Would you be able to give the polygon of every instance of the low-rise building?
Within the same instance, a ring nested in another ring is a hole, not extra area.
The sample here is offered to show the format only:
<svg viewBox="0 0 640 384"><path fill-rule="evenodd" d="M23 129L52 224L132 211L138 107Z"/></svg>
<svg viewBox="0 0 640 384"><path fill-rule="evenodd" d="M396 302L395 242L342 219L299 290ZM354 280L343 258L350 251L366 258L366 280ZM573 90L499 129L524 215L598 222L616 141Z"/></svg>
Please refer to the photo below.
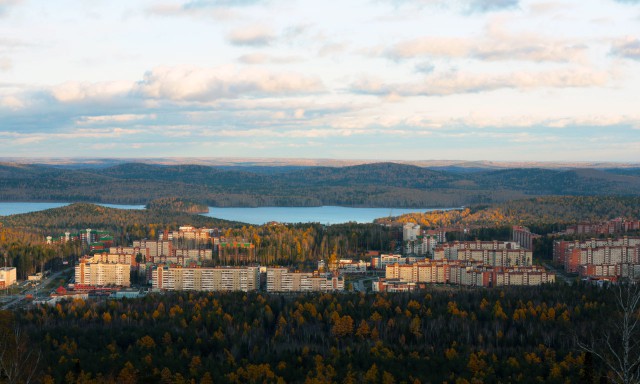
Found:
<svg viewBox="0 0 640 384"><path fill-rule="evenodd" d="M341 259L336 263L332 263L329 267L331 271L336 271L341 274L364 273L367 271L368 264L364 261L360 260L345 259Z"/></svg>
<svg viewBox="0 0 640 384"><path fill-rule="evenodd" d="M8 287L16 283L16 277L17 276L15 267L4 267L0 268L0 289Z"/></svg>
<svg viewBox="0 0 640 384"><path fill-rule="evenodd" d="M372 290L375 292L410 292L416 289L416 283L404 281L396 279L379 278L377 281L373 281L372 286Z"/></svg>

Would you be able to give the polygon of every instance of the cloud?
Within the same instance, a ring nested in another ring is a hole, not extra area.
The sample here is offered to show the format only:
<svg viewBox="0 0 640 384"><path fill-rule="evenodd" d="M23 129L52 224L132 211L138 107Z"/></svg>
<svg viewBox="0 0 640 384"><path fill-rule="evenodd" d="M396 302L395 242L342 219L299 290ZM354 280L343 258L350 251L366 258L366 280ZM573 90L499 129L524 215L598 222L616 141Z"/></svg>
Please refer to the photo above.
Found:
<svg viewBox="0 0 640 384"><path fill-rule="evenodd" d="M18 97L11 95L0 98L0 108L3 107L7 108L11 110L17 110L21 109L25 107L25 102Z"/></svg>
<svg viewBox="0 0 640 384"><path fill-rule="evenodd" d="M0 57L0 71L7 71L11 69L12 67L12 60L6 57Z"/></svg>
<svg viewBox="0 0 640 384"><path fill-rule="evenodd" d="M260 4L266 2L263 0L192 0L183 5L185 9L220 7L239 7L250 6Z"/></svg>
<svg viewBox="0 0 640 384"><path fill-rule="evenodd" d="M125 123L143 120L155 120L158 116L155 114L120 114L116 115L110 115L88 116L84 116L80 118L76 121L78 125L110 124L115 123Z"/></svg>
<svg viewBox="0 0 640 384"><path fill-rule="evenodd" d="M0 0L0 17L1 17L7 14L8 12L12 7L22 3L22 0Z"/></svg>
<svg viewBox="0 0 640 384"><path fill-rule="evenodd" d="M267 64L285 64L303 61L303 59L299 57L295 56L275 56L267 54L261 53L250 53L252 54L241 55L237 60L242 63L250 65Z"/></svg>
<svg viewBox="0 0 640 384"><path fill-rule="evenodd" d="M234 30L227 35L227 39L231 44L241 46L265 46L271 44L276 38L276 37L271 29L260 25L254 25Z"/></svg>
<svg viewBox="0 0 640 384"><path fill-rule="evenodd" d="M128 94L131 90L133 83L126 81L115 81L91 83L87 82L83 82L69 81L53 87L49 91L50 95L57 101L63 103L96 102L102 102L111 100L117 97L122 97Z"/></svg>
<svg viewBox="0 0 640 384"><path fill-rule="evenodd" d="M609 74L604 72L597 72L586 69L567 69L565 70L552 70L533 72L513 72L506 74L480 74L456 72L451 72L429 75L421 82L388 84L376 79L364 79L357 82L352 86L352 90L358 93L370 94L384 96L391 94L396 94L402 96L443 96L447 95L484 92L502 89L516 89L523 90L539 88L570 88L600 86L604 85L609 79Z"/></svg>
<svg viewBox="0 0 640 384"><path fill-rule="evenodd" d="M576 42L554 38L547 38L538 34L528 34L510 35L495 25L489 27L484 36L480 38L446 37L421 37L397 43L387 50L382 50L382 55L395 60L423 57L462 58L467 57L485 61L504 61L511 60L541 62L582 62L586 61L587 46ZM380 54L380 50L372 50L370 54Z"/></svg>
<svg viewBox="0 0 640 384"><path fill-rule="evenodd" d="M473 13L476 12L485 12L500 11L500 10L517 8L519 4L519 0L474 0L469 3L468 10Z"/></svg>
<svg viewBox="0 0 640 384"><path fill-rule="evenodd" d="M294 73L278 74L254 70L236 71L230 68L202 68L186 66L179 67L159 67L146 73L142 81L137 84L135 92L146 98L179 101L191 101L204 102L223 98L252 97L307 93L316 92L323 89L322 83L318 79L301 75Z"/></svg>
<svg viewBox="0 0 640 384"><path fill-rule="evenodd" d="M636 60L640 60L640 39L634 38L628 38L617 42L612 46L611 51L612 54L621 57Z"/></svg>
<svg viewBox="0 0 640 384"><path fill-rule="evenodd" d="M461 0L457 1L445 0L379 0L382 2L390 3L396 8L405 6L409 6L420 9L426 7L449 8L456 8L461 12L466 14L479 13L484 13L504 10L518 8L519 4L519 0Z"/></svg>
<svg viewBox="0 0 640 384"><path fill-rule="evenodd" d="M626 4L640 4L640 0L613 0L619 3Z"/></svg>
<svg viewBox="0 0 640 384"><path fill-rule="evenodd" d="M157 2L146 9L146 14L157 16L180 16L203 17L211 17L218 20L228 20L234 18L236 14L233 10L267 3L266 1L258 0L194 0L185 2Z"/></svg>
<svg viewBox="0 0 640 384"><path fill-rule="evenodd" d="M435 70L435 66L432 63L428 62L423 62L416 64L414 68L416 72L427 74L431 73Z"/></svg>

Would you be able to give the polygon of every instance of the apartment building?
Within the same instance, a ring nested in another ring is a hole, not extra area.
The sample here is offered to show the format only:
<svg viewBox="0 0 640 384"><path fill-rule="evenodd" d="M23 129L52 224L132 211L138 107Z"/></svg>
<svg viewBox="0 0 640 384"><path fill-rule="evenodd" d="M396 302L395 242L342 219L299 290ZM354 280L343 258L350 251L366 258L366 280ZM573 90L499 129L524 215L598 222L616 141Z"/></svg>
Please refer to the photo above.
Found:
<svg viewBox="0 0 640 384"><path fill-rule="evenodd" d="M535 234L530 231L529 228L522 226L512 226L512 240L517 243L518 243L520 247L530 250L533 250L533 240L540 237L540 235Z"/></svg>
<svg viewBox="0 0 640 384"><path fill-rule="evenodd" d="M421 234L421 229L419 225L414 223L407 223L403 225L403 241L409 241L416 240Z"/></svg>
<svg viewBox="0 0 640 384"><path fill-rule="evenodd" d="M389 255L385 254L382 254L376 257L372 257L371 264L372 268L379 270L384 270L387 265L398 264L407 264L407 259L401 255L397 254L393 254Z"/></svg>
<svg viewBox="0 0 640 384"><path fill-rule="evenodd" d="M562 264L567 272L574 273L580 273L582 266L591 265L640 264L640 238L636 237L625 237L619 238L597 239L594 238L582 241L577 240L573 241L555 241L553 252L554 261Z"/></svg>
<svg viewBox="0 0 640 384"><path fill-rule="evenodd" d="M340 291L344 290L344 280L342 277L329 274L321 274L317 272L312 273L300 272L291 272L286 268L266 268L267 282L267 292L304 292L319 291L323 292L332 291Z"/></svg>
<svg viewBox="0 0 640 384"><path fill-rule="evenodd" d="M155 258L161 256L169 257L172 256L172 252L174 247L172 241L166 240L152 240L145 239L141 240L137 240L133 242L133 248L145 249L149 250L147 254L150 259L146 259L149 261L154 262Z"/></svg>
<svg viewBox="0 0 640 384"><path fill-rule="evenodd" d="M480 262L483 264L493 266L528 266L532 264L532 251L521 247L518 243L514 242L486 241L481 241L457 242L443 244L437 247L434 252L434 260L458 260Z"/></svg>
<svg viewBox="0 0 640 384"><path fill-rule="evenodd" d="M629 220L622 218L616 218L608 221L597 223L590 223L586 222L568 226L561 234L568 235L584 235L599 234L608 235L618 233L622 233L640 230L640 220Z"/></svg>
<svg viewBox="0 0 640 384"><path fill-rule="evenodd" d="M75 281L77 285L98 286L105 286L109 285L126 287L130 287L130 277L131 265L126 263L110 262L102 262L100 257L95 257L91 258L83 258L75 268Z"/></svg>
<svg viewBox="0 0 640 384"><path fill-rule="evenodd" d="M155 266L152 271L152 285L154 289L167 290L215 291L251 291L259 289L260 285L259 268L255 267L234 268L228 267L204 268L192 268L165 266Z"/></svg>
<svg viewBox="0 0 640 384"><path fill-rule="evenodd" d="M424 262L408 265L393 264L386 267L385 276L386 281L396 281L433 284L433 283L469 286L484 286L482 287L513 285L539 285L545 283L555 282L555 275L538 266L497 267L485 265L479 262L456 260L429 260Z"/></svg>

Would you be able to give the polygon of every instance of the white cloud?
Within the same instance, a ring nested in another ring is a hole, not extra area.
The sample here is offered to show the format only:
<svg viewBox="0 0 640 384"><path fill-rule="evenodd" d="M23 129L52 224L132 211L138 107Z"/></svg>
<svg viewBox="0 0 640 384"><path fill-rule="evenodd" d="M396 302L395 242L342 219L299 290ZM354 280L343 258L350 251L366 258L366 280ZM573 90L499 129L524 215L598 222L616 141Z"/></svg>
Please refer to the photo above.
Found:
<svg viewBox="0 0 640 384"><path fill-rule="evenodd" d="M25 102L21 99L16 96L12 95L11 95L0 98L0 106L8 108L12 110L16 110L21 109L25 107Z"/></svg>
<svg viewBox="0 0 640 384"><path fill-rule="evenodd" d="M7 71L11 69L13 65L11 59L10 59L6 57L0 57L0 71Z"/></svg>
<svg viewBox="0 0 640 384"><path fill-rule="evenodd" d="M484 61L504 61L511 60L541 62L582 62L586 61L587 46L579 42L556 38L544 37L538 33L534 34L530 33L512 34L506 32L499 25L491 25L482 38L456 37L441 37L435 36L421 37L397 43L388 49L381 51L386 56L394 60L421 57L472 58ZM372 54L380 53L380 49L373 49Z"/></svg>
<svg viewBox="0 0 640 384"><path fill-rule="evenodd" d="M275 56L263 53L259 53L255 52L257 53L252 53L243 55L238 58L238 61L244 64L254 65L263 64L287 64L291 63L300 62L304 60L300 57L294 56Z"/></svg>
<svg viewBox="0 0 640 384"><path fill-rule="evenodd" d="M277 74L256 70L249 70L237 71L232 68L202 68L186 66L180 67L160 67L146 73L143 80L136 85L136 92L148 98L181 101L211 101L222 98L230 98L276 94L282 95L286 94L307 93L320 91L323 87L318 79L294 73Z"/></svg>
<svg viewBox="0 0 640 384"><path fill-rule="evenodd" d="M145 10L147 14L155 16L187 16L195 18L212 18L217 20L224 21L237 18L238 16L235 10L244 7L264 3L260 0L251 0L243 1L239 0L235 1L231 0L225 1L199 1L195 0L186 2L180 1L166 2L157 2Z"/></svg>
<svg viewBox="0 0 640 384"><path fill-rule="evenodd" d="M78 119L76 123L80 125L102 124L121 123L130 122L142 120L155 120L158 116L155 114L121 114L117 115L111 115L89 116L84 116Z"/></svg>
<svg viewBox="0 0 640 384"><path fill-rule="evenodd" d="M22 3L22 0L0 0L0 17L4 16L10 9L10 8L19 4Z"/></svg>
<svg viewBox="0 0 640 384"><path fill-rule="evenodd" d="M422 82L400 83L386 83L377 79L366 78L355 83L352 88L356 92L360 93L382 95L396 94L402 96L439 96L468 93L476 93L508 88L524 90L544 87L557 88L592 87L605 85L610 80L610 75L606 72L600 72L587 69L563 69L532 72L513 72L505 74L488 74L457 72L438 73L427 76Z"/></svg>
<svg viewBox="0 0 640 384"><path fill-rule="evenodd" d="M228 41L234 45L247 46L265 46L270 44L277 38L271 29L262 25L252 25L233 30L227 36Z"/></svg>
<svg viewBox="0 0 640 384"><path fill-rule="evenodd" d="M98 82L96 83L69 81L53 87L50 90L51 95L58 101L63 103L84 102L90 102L88 101L98 102L111 100L115 97L122 97L132 90L133 83L125 81Z"/></svg>

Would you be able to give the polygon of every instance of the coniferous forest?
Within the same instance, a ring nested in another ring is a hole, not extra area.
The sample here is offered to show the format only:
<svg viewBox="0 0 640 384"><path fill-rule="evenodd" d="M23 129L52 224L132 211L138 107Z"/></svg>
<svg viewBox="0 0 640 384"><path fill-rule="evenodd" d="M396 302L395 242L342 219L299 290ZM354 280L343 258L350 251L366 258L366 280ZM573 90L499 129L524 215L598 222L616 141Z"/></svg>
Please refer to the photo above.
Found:
<svg viewBox="0 0 640 384"><path fill-rule="evenodd" d="M90 301L74 300L13 313L1 312L5 336L17 328L22 332L20 342L28 342L33 353L24 367L25 374L34 369L42 382L87 383L119 382L124 383L290 383L474 383L487 382L591 383L609 374L609 368L578 346L606 333L616 343L615 323L619 318L615 301L616 289L577 285L553 285L537 287L479 290L470 290L436 287L414 294L337 294L271 295L260 293L184 293L151 294L143 299Z"/></svg>

